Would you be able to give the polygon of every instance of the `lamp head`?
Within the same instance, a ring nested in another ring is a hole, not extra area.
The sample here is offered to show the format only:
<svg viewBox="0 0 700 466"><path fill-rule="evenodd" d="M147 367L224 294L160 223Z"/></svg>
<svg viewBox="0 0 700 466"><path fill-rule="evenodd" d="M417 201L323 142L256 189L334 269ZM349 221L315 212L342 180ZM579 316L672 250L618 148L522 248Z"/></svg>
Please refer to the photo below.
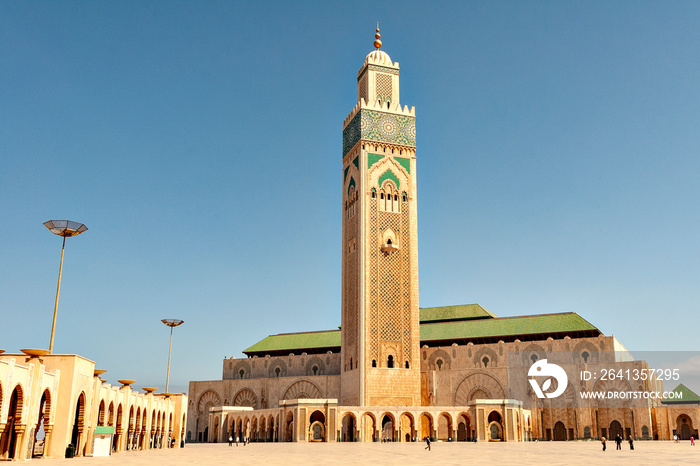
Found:
<svg viewBox="0 0 700 466"><path fill-rule="evenodd" d="M88 230L88 229L85 225L80 223L67 220L50 220L43 223L51 232L57 235L65 237L69 237L76 236Z"/></svg>
<svg viewBox="0 0 700 466"><path fill-rule="evenodd" d="M161 322L170 327L176 327L184 323L184 321L183 320L175 319L162 319Z"/></svg>

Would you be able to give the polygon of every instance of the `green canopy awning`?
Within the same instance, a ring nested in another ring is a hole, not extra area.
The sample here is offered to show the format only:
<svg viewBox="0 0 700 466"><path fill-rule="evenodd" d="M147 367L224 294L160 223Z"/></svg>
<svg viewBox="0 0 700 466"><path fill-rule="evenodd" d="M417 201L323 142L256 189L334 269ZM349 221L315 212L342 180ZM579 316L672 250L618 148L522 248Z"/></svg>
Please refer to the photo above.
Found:
<svg viewBox="0 0 700 466"><path fill-rule="evenodd" d="M114 426L97 426L95 429L95 435L97 435L114 434L115 428Z"/></svg>

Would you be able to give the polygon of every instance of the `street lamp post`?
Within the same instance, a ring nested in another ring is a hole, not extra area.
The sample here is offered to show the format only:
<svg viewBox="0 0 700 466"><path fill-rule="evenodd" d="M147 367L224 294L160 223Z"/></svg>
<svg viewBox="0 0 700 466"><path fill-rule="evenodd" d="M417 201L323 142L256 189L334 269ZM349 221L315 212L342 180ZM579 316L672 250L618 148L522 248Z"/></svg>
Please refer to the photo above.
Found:
<svg viewBox="0 0 700 466"><path fill-rule="evenodd" d="M171 358L172 338L173 328L178 326L184 323L184 320L174 319L162 319L161 322L166 325L170 327L170 341L169 348L168 361L166 381L166 386L165 393L169 393L169 384L170 362Z"/></svg>
<svg viewBox="0 0 700 466"><path fill-rule="evenodd" d="M84 232L88 229L85 225L80 223L66 220L50 220L43 223L52 233L63 237L63 242L59 269L59 273L56 297L53 318L49 350L49 354L52 354L57 316L57 308L59 299L62 271L62 265L63 261L66 237L76 236Z"/></svg>

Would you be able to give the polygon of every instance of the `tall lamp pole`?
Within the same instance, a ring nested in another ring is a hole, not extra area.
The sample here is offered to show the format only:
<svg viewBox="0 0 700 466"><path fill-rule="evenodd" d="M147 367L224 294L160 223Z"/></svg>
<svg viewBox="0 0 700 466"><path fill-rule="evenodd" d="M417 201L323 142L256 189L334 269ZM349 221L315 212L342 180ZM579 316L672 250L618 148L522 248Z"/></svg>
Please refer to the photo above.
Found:
<svg viewBox="0 0 700 466"><path fill-rule="evenodd" d="M166 325L170 327L170 341L169 348L168 361L166 381L166 386L165 393L169 393L169 384L170 362L171 358L172 338L173 328L178 326L184 323L184 320L174 319L162 319L161 322Z"/></svg>
<svg viewBox="0 0 700 466"><path fill-rule="evenodd" d="M63 261L66 237L76 236L84 232L88 229L85 225L80 223L66 220L50 220L43 223L52 233L63 237L63 242L60 263L57 290L53 318L49 349L49 353L52 355L57 315L57 308L59 299L62 271L62 265Z"/></svg>

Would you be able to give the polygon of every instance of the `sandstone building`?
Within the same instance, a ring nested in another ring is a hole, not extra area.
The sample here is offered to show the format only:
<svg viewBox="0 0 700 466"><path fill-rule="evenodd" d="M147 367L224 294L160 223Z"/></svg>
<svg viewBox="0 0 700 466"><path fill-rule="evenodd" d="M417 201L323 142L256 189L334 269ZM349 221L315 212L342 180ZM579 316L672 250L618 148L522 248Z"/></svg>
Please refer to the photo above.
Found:
<svg viewBox="0 0 700 466"><path fill-rule="evenodd" d="M190 382L187 433L188 441L224 441L230 435L246 436L254 441L413 441L417 439L515 441L534 439L559 440L601 437L670 438L675 432L696 433L700 419L697 405L684 405L672 412L655 399L603 400L580 399L578 392L588 390L664 391L662 381L653 376L611 380L581 378L581 373L597 374L611 369L650 374L645 361L636 361L614 337L605 335L578 314L568 313L500 318L477 304L419 309L418 276L415 108L400 105L399 65L382 50L378 29L374 50L367 55L357 75L357 103L343 123L342 168L342 302L340 330L272 335L243 351L247 358L224 359L222 380ZM565 392L556 398L539 398L527 378L531 366L548 358L563 368L569 378Z"/></svg>
<svg viewBox="0 0 700 466"><path fill-rule="evenodd" d="M155 388L140 393L131 388L132 380L125 380L122 386L117 387L103 382L100 377L105 371L95 369L95 363L79 355L50 354L45 350L22 350L25 354L4 354L0 349L0 459L29 459L33 457L46 457L61 458L65 456L104 455L127 450L170 447L179 444L184 439L187 399L185 394L155 394Z"/></svg>

